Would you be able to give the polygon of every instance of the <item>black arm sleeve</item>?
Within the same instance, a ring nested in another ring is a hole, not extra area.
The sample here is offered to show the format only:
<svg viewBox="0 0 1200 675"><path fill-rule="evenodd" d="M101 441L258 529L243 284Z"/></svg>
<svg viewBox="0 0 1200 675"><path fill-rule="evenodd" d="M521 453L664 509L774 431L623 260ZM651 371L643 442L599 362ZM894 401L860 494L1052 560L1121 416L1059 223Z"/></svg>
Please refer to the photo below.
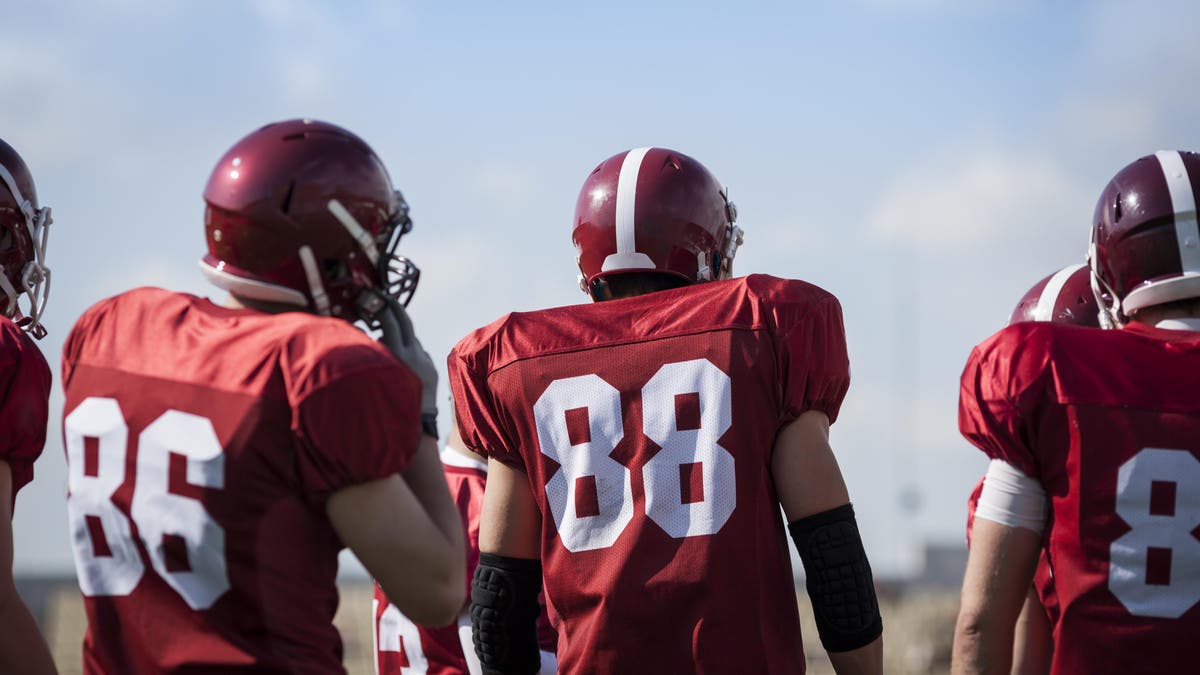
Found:
<svg viewBox="0 0 1200 675"><path fill-rule="evenodd" d="M857 526L852 506L845 505L797 520L788 526L805 568L807 590L813 605L815 619L823 646L830 652L850 651L871 643L882 633L882 622L870 567Z"/></svg>
<svg viewBox="0 0 1200 675"><path fill-rule="evenodd" d="M537 599L542 585L541 566L538 560L521 559L482 553L472 581L470 614L472 622L474 647L481 664L484 675L531 675L538 672L541 664L535 624L540 610Z"/></svg>

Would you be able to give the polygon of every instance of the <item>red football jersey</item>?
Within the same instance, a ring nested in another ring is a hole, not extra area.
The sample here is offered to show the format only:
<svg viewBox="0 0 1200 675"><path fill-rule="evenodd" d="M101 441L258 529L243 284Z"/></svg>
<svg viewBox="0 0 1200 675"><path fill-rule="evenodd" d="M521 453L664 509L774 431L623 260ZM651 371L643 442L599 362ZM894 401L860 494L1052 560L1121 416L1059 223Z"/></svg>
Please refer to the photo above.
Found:
<svg viewBox="0 0 1200 675"><path fill-rule="evenodd" d="M389 602L381 587L376 583L374 587L374 618L377 675L467 675L469 671L461 630L470 631L471 624L469 615L465 610L457 623L439 628L427 628L416 625ZM461 516L467 537L467 597L470 598L470 584L479 560L479 531L487 464L450 450L441 453L447 485ZM544 611L538 622L540 648L545 651L554 652L556 637Z"/></svg>
<svg viewBox="0 0 1200 675"><path fill-rule="evenodd" d="M463 338L450 356L449 371L462 435L466 444L526 472L542 515L542 561L548 609L559 635L558 654L561 672L662 673L803 672L804 663L786 534L769 469L778 430L806 410L820 410L834 420L850 381L840 306L832 295L804 282L754 275L618 300L509 315Z"/></svg>
<svg viewBox="0 0 1200 675"><path fill-rule="evenodd" d="M1034 576L1033 585L1039 597L1040 602L1051 624L1056 623L1058 609L1056 597L1054 593L1054 581L1053 572L1048 563L1044 549L1039 557L1038 565ZM980 478L968 499L967 530L966 534L968 549L971 543L972 532L976 509L983 489L984 479Z"/></svg>
<svg viewBox="0 0 1200 675"><path fill-rule="evenodd" d="M15 504L16 493L33 479L33 464L40 455L44 445L47 426L49 392L51 384L51 374L47 362L31 338L8 318L0 315L0 391L3 397L0 401L0 459L9 464L12 478L12 498Z"/></svg>
<svg viewBox="0 0 1200 675"><path fill-rule="evenodd" d="M1004 460L1042 483L1052 504L1046 547L1059 608L1055 629L1054 672L1188 672L1195 666L1196 652L1192 641L1200 632L1200 529L1200 400L1195 390L1200 367L1200 332L1162 330L1133 322L1123 330L1106 331L1044 323L1022 323L1006 328L974 349L962 378L959 423L963 434L991 457Z"/></svg>
<svg viewBox="0 0 1200 675"><path fill-rule="evenodd" d="M98 303L81 317L65 343L63 365L65 393L64 434L69 473L68 508L78 575L88 616L83 662L87 673L343 673L341 640L331 622L338 602L335 580L340 542L325 514L325 498L344 487L382 478L405 469L418 445L420 383L414 374L377 343L345 321L295 312L276 315L221 307L198 297L155 289L138 289Z"/></svg>

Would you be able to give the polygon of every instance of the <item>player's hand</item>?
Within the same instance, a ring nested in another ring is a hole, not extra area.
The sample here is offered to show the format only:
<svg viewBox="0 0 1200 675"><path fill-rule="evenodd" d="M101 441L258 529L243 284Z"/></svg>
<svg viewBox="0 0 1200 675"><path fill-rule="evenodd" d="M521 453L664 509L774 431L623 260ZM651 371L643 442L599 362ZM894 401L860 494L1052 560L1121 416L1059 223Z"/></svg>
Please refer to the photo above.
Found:
<svg viewBox="0 0 1200 675"><path fill-rule="evenodd" d="M421 411L423 416L437 416L437 384L438 374L433 361L416 337L412 322L405 309L399 302L389 298L387 305L380 315L380 321L382 328L382 341L389 350L417 374L422 384Z"/></svg>

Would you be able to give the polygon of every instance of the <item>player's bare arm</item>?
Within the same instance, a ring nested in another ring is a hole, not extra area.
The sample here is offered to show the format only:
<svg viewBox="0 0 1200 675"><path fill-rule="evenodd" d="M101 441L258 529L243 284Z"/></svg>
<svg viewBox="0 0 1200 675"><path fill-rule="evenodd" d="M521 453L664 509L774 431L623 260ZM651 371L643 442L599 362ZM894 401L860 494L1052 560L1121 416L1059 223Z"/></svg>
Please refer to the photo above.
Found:
<svg viewBox="0 0 1200 675"><path fill-rule="evenodd" d="M1100 329L1099 306L1092 288L1090 268L1083 264L1077 263L1062 268L1039 280L1023 295L1010 316L1009 325L1024 322L1048 322ZM1013 638L1012 673L1022 675L1045 675L1049 673L1053 654L1052 627L1039 593L1039 585L1044 591L1052 587L1052 578L1037 581L1027 591L1024 604L1016 624ZM985 483L981 480L969 504L969 513L967 539L970 546L974 514Z"/></svg>
<svg viewBox="0 0 1200 675"><path fill-rule="evenodd" d="M836 671L840 674L882 673L882 634L878 629L867 627L866 632L838 627L821 619L825 602L820 591L821 563L805 549L803 537L824 528L834 527L841 531L850 531L846 523L853 524L853 513L850 508L848 491L829 443L829 420L824 412L807 411L783 428L776 442L772 458L772 473L779 498L805 565L809 586L822 638ZM866 574L860 584L874 606L874 616L863 617L863 627L878 623L878 609L868 565ZM837 545L851 552L865 564L866 558L855 526L853 536Z"/></svg>
<svg viewBox="0 0 1200 675"><path fill-rule="evenodd" d="M537 673L542 661L537 641L536 621L539 611L537 596L542 584L539 537L541 516L525 474L495 459L490 459L480 525L480 561L473 580L471 613L476 650L484 675L503 673Z"/></svg>
<svg viewBox="0 0 1200 675"><path fill-rule="evenodd" d="M488 461L488 481L485 493L480 533L480 550L485 553L518 558L537 559L540 555L539 539L541 515L530 489L527 476L520 471L494 458Z"/></svg>
<svg viewBox="0 0 1200 675"><path fill-rule="evenodd" d="M1025 601L1015 627L1013 655L1012 675L1047 675L1050 671L1053 652L1053 642L1052 627L1035 587L1031 586L1027 592Z"/></svg>
<svg viewBox="0 0 1200 675"><path fill-rule="evenodd" d="M1023 607L1042 545L1042 535L1027 528L1004 525L979 517L974 524L974 532L964 579L960 610L955 630L952 665L952 672L958 675L994 673L1010 673L1015 626Z"/></svg>
<svg viewBox="0 0 1200 675"><path fill-rule="evenodd" d="M340 490L329 498L326 509L331 522L340 537L381 585L389 598L404 614L420 624L438 626L453 622L465 600L465 565L462 526L447 493L436 452L436 439L423 435L420 448L403 476L398 475Z"/></svg>
<svg viewBox="0 0 1200 675"><path fill-rule="evenodd" d="M0 672L11 673L26 673L30 675L44 675L57 673L45 642L31 614L16 591L12 575L13 549L11 524L12 480L10 468L7 462L0 460L0 624L3 628L0 632Z"/></svg>
<svg viewBox="0 0 1200 675"><path fill-rule="evenodd" d="M404 480L422 506L435 526L453 546L454 550L463 550L465 543L465 535L461 519L446 487L445 479L442 473L442 465L437 452L437 438L427 435L422 435L421 446L414 460L403 474ZM465 588L465 572L458 577L458 583ZM465 567L465 561L461 555L457 560Z"/></svg>

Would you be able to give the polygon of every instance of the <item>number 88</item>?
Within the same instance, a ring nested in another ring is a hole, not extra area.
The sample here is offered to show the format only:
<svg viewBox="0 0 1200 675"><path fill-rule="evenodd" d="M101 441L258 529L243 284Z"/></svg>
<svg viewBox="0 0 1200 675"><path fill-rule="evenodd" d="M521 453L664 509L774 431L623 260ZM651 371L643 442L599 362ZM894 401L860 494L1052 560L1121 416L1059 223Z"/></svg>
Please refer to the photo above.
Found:
<svg viewBox="0 0 1200 675"><path fill-rule="evenodd" d="M661 448L642 468L647 515L673 538L715 534L725 525L737 504L734 457L717 442L732 424L731 383L729 376L705 358L663 365L642 389L643 432ZM610 456L624 434L619 390L594 374L554 380L533 405L541 453L561 465L545 485L549 506L564 547L573 552L610 547L632 519L634 510L630 470ZM685 504L682 496L683 465L698 465L702 481L702 498ZM591 477L595 482L597 514L579 515L575 506L581 479ZM676 409L679 396L695 395L699 403L699 425L684 429ZM567 421L568 411L586 409L587 435L573 440Z"/></svg>

